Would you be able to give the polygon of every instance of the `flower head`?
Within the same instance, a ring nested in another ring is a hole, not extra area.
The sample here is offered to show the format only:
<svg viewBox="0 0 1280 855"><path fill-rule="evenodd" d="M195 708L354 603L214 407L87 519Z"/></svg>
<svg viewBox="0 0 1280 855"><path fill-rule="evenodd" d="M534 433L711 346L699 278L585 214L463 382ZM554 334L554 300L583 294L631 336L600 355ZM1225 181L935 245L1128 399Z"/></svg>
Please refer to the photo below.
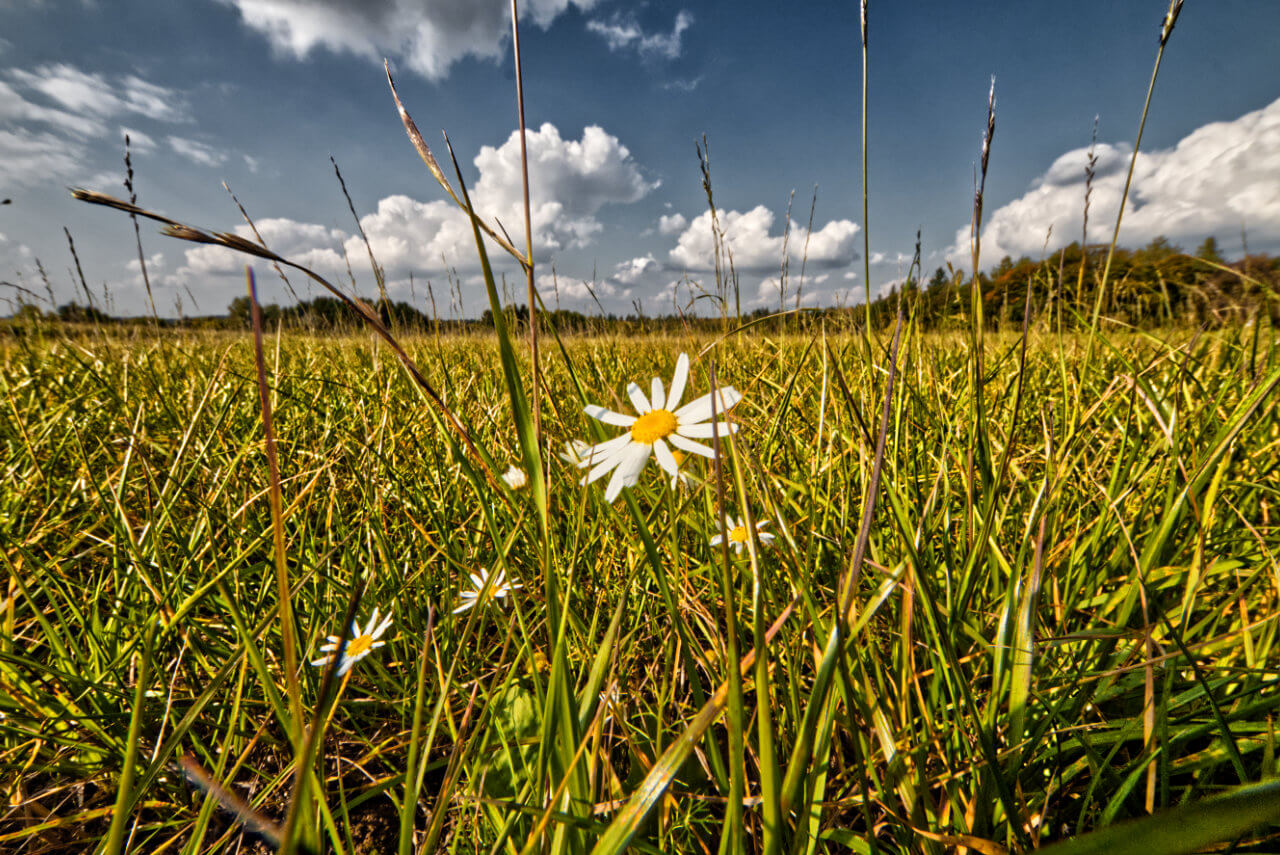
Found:
<svg viewBox="0 0 1280 855"><path fill-rule="evenodd" d="M389 614L382 622L378 623L379 612L376 606L366 626L362 631L357 621L353 621L351 627L351 635L346 644L337 672L338 676L343 676L361 659L368 655L371 651L384 645L384 641L379 640L393 620ZM326 655L311 662L313 666L321 667L329 663L339 647L341 640L338 636L327 636L327 643L318 649Z"/></svg>
<svg viewBox="0 0 1280 855"><path fill-rule="evenodd" d="M655 455L661 468L671 477L679 477L679 466L668 443L683 452L714 458L713 448L694 440L723 436L736 430L736 426L723 422L709 422L713 415L725 413L741 400L741 394L732 387L722 387L683 406L679 406L688 380L689 357L682 353L678 359L669 390L665 390L660 378L653 378L649 397L634 383L628 384L627 393L638 416L617 413L596 405L589 405L583 410L586 414L607 424L627 428L627 432L587 449L580 467L590 469L582 483L588 484L613 471L605 492L606 501L612 502L624 487L633 486L651 453Z"/></svg>
<svg viewBox="0 0 1280 855"><path fill-rule="evenodd" d="M752 533L747 528L744 520L736 520L731 515L726 515L724 526L721 532L711 537L709 543L712 547L720 545L723 541L727 540L729 545L739 555L747 545ZM756 523L756 537L763 546L774 540L774 535L763 530L768 524L769 520L762 520Z"/></svg>
<svg viewBox="0 0 1280 855"><path fill-rule="evenodd" d="M513 490L519 490L523 488L527 485L528 478L524 470L513 465L502 475L502 480Z"/></svg>
<svg viewBox="0 0 1280 855"><path fill-rule="evenodd" d="M462 603L452 611L456 614L462 613L483 601L487 602L506 597L510 592L523 588L522 584L518 582L509 583L505 581L505 570L499 569L494 576L486 593L485 588L490 577L489 570L480 567L479 575L473 573L469 575L473 586L473 590L465 590L460 593Z"/></svg>
<svg viewBox="0 0 1280 855"><path fill-rule="evenodd" d="M697 479L687 471L684 465L689 456L678 449L673 449L672 454L676 464L677 472L669 477L669 488L674 491L679 489L690 488L696 483Z"/></svg>

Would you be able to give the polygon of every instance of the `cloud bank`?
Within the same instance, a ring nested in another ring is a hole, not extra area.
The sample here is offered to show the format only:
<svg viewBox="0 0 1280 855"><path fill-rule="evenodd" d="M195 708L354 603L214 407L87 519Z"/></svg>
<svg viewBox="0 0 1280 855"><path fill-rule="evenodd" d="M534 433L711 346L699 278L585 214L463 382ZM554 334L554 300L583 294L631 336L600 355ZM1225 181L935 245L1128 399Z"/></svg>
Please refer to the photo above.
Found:
<svg viewBox="0 0 1280 855"><path fill-rule="evenodd" d="M1138 247L1161 235L1188 248L1208 236L1229 237L1246 230L1251 248L1276 249L1280 243L1280 99L1231 121L1209 123L1189 133L1172 148L1138 153L1119 238L1121 245ZM1088 148L1079 148L1060 155L1023 196L993 211L983 228L981 250L987 267L1004 257L1039 256L1051 226L1050 251L1081 238ZM1133 148L1127 144L1100 144L1095 151L1098 159L1091 197L1087 239L1089 243L1110 241ZM959 228L948 256L963 262L969 255L969 227Z"/></svg>

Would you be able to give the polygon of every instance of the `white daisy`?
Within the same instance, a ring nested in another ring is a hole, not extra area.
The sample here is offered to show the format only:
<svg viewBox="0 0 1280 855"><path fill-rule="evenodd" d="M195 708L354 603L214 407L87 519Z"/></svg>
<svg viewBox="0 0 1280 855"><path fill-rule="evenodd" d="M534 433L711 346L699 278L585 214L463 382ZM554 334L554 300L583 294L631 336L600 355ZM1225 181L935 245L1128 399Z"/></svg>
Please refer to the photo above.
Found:
<svg viewBox="0 0 1280 855"><path fill-rule="evenodd" d="M502 480L513 490L519 490L525 487L528 479L526 473L520 468L513 465L502 475Z"/></svg>
<svg viewBox="0 0 1280 855"><path fill-rule="evenodd" d="M351 636L347 642L337 672L338 676L343 676L361 659L368 655L371 651L384 645L384 641L378 640L390 625L393 619L389 614L382 622L378 623L379 612L376 606L366 626L362 631L355 620L351 626ZM327 643L319 648L320 652L329 654L311 662L313 666L321 667L329 663L341 640L338 636L327 636Z"/></svg>
<svg viewBox="0 0 1280 855"><path fill-rule="evenodd" d="M485 588L489 578L489 570L481 568L479 574L469 574L474 590L465 590L460 593L462 603L453 610L453 614L459 614L473 607L482 600L482 593L484 601L492 601L499 598L505 598L510 592L523 588L522 584L518 582L510 583L505 582L505 570L499 569L494 577L486 593Z"/></svg>
<svg viewBox="0 0 1280 855"><path fill-rule="evenodd" d="M709 544L713 547L718 546L727 538L729 546L739 555L747 545L750 533L743 520L735 520L733 516L725 515L725 528L719 533L710 538ZM766 545L774 539L774 535L763 530L770 520L762 520L756 523L756 536L761 545Z"/></svg>
<svg viewBox="0 0 1280 855"><path fill-rule="evenodd" d="M649 397L634 383L628 384L627 393L638 415L630 417L593 404L583 408L586 414L607 424L628 428L626 433L588 448L580 468L591 467L582 484L590 484L612 470L613 474L605 491L605 501L612 502L623 488L633 486L651 453L655 455L661 468L670 476L679 476L679 467L668 444L686 452L714 459L713 448L693 440L724 436L737 428L726 422L709 422L713 414L713 396L709 393L684 406L679 406L688 379L689 357L682 353L678 360L668 394L659 378L653 378ZM717 389L714 406L716 414L725 413L741 400L741 394L731 386Z"/></svg>

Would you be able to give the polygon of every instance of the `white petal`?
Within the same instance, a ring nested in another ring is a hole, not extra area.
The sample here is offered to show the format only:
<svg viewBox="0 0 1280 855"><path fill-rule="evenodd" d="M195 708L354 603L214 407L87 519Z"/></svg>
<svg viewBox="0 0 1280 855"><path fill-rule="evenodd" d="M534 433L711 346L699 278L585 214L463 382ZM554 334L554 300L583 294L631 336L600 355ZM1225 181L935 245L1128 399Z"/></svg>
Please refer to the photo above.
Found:
<svg viewBox="0 0 1280 855"><path fill-rule="evenodd" d="M622 488L633 486L638 479L638 475L649 456L651 447L647 444L636 443L628 448L613 475L606 490L605 497L606 501L611 503L620 493Z"/></svg>
<svg viewBox="0 0 1280 855"><path fill-rule="evenodd" d="M665 394L663 388L663 384L660 378L654 377L651 383L651 391L650 400L654 409L661 409L665 408Z"/></svg>
<svg viewBox="0 0 1280 855"><path fill-rule="evenodd" d="M677 428L677 432L686 437L701 439L708 439L715 435L725 437L737 431L737 426L726 422L704 422L695 424L683 425Z"/></svg>
<svg viewBox="0 0 1280 855"><path fill-rule="evenodd" d="M617 466L625 459L629 449L638 444L629 442L622 445L597 463L581 481L583 485L589 484L600 478L610 470Z"/></svg>
<svg viewBox="0 0 1280 855"><path fill-rule="evenodd" d="M372 633L372 638L377 639L381 637L392 622L392 617L389 613L382 622ZM375 646L383 644L383 642L377 642Z"/></svg>
<svg viewBox="0 0 1280 855"><path fill-rule="evenodd" d="M453 610L453 614L459 614L468 610L476 604L476 599L474 598L468 600L464 598L464 602Z"/></svg>
<svg viewBox="0 0 1280 855"><path fill-rule="evenodd" d="M657 461L663 470L673 477L678 475L678 464L667 445L663 440L659 439L653 443L653 448Z"/></svg>
<svg viewBox="0 0 1280 855"><path fill-rule="evenodd" d="M326 664L330 661L330 657L326 656L316 660L313 660L309 663L313 666L320 667Z"/></svg>
<svg viewBox="0 0 1280 855"><path fill-rule="evenodd" d="M712 397L710 392L674 412L678 422L682 425L694 424L706 421L713 417L712 406ZM721 387L718 392L714 415L722 415L734 406L741 400L742 396L734 387Z"/></svg>
<svg viewBox="0 0 1280 855"><path fill-rule="evenodd" d="M720 545L723 540L723 534L716 534L709 540L709 545L714 547Z"/></svg>
<svg viewBox="0 0 1280 855"><path fill-rule="evenodd" d="M592 404L584 407L584 412L589 416L605 423L624 427L628 427L634 423L637 418L612 411L600 406Z"/></svg>
<svg viewBox="0 0 1280 855"><path fill-rule="evenodd" d="M644 414L648 412L653 408L638 385L634 383L629 383L626 391L633 405L639 414Z"/></svg>
<svg viewBox="0 0 1280 855"><path fill-rule="evenodd" d="M681 353L677 361L666 402L666 408L670 410L678 406L686 386L689 370L689 359L686 353Z"/></svg>
<svg viewBox="0 0 1280 855"><path fill-rule="evenodd" d="M677 433L671 434L666 438L673 445L686 452L700 455L714 460L715 454L713 449L692 440L686 438Z"/></svg>
<svg viewBox="0 0 1280 855"><path fill-rule="evenodd" d="M629 444L632 440L629 433L625 433L611 439L604 441L594 446L589 446L585 453L580 457L579 468L585 468L596 465L602 462L615 452Z"/></svg>

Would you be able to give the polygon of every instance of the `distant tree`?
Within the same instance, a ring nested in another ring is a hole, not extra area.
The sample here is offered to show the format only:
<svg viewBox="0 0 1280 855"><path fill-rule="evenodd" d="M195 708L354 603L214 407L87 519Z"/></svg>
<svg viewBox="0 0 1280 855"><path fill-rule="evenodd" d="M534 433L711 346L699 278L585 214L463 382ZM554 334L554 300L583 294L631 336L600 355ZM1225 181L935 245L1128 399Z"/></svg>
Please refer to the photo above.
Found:
<svg viewBox="0 0 1280 855"><path fill-rule="evenodd" d="M82 306L75 301L58 307L57 312L59 320L66 322L81 323L110 321L110 316L93 306Z"/></svg>
<svg viewBox="0 0 1280 855"><path fill-rule="evenodd" d="M1196 253L1196 257L1219 264L1225 264L1224 260L1219 253L1216 237L1208 236L1200 246Z"/></svg>

